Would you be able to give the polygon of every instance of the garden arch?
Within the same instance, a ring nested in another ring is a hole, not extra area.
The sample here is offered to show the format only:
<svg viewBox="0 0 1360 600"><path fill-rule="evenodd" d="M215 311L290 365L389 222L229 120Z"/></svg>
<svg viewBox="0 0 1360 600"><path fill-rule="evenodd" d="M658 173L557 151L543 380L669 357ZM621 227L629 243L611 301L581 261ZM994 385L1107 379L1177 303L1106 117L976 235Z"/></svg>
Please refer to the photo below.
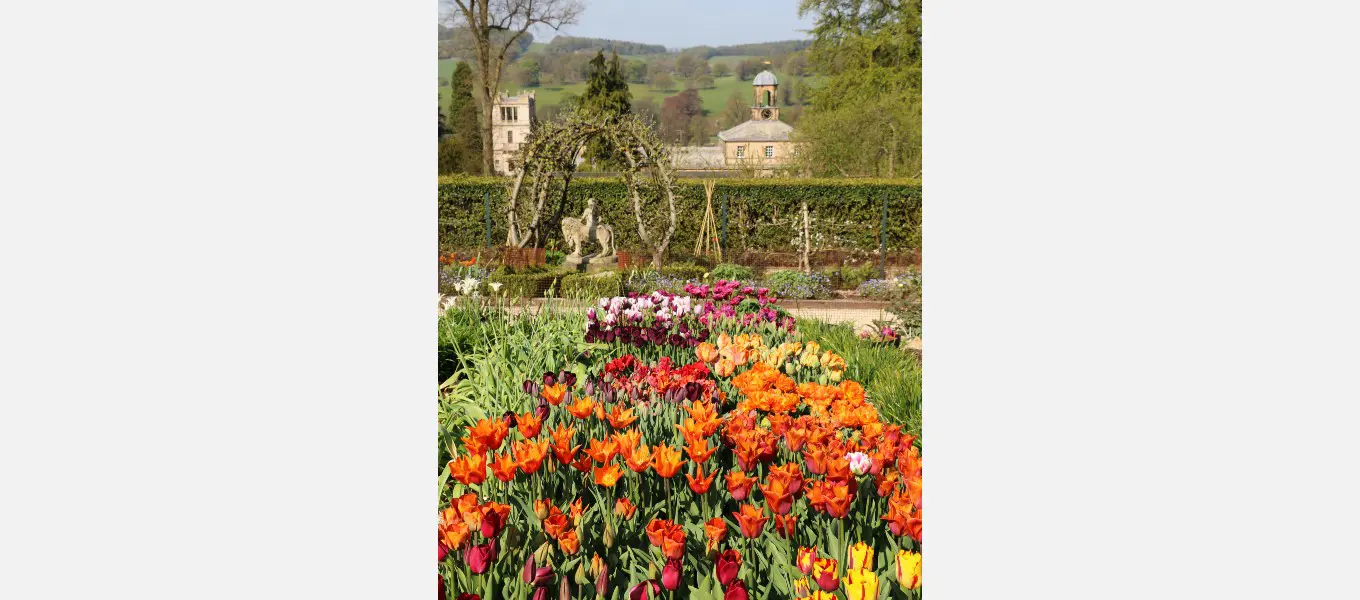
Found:
<svg viewBox="0 0 1360 600"><path fill-rule="evenodd" d="M620 115L580 109L540 125L530 135L517 155L518 169L510 183L507 211L507 246L523 248L540 237L543 209L550 194L557 192L563 204L576 168L576 158L593 140L601 140L606 151L622 159L623 175L631 201L640 239L653 256L653 265L659 267L675 231L677 221L674 176L662 142L648 124L634 114ZM639 174L647 173L667 203L668 219L664 233L655 240L644 222ZM519 199L527 177L531 177L529 194L531 221L522 228L517 221Z"/></svg>

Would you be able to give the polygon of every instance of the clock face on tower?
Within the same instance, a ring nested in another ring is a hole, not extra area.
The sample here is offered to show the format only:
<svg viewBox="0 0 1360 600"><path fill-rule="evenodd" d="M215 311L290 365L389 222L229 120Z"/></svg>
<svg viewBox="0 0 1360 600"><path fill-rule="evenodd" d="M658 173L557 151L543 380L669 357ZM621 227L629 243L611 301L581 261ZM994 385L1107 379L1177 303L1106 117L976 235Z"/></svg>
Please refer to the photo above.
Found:
<svg viewBox="0 0 1360 600"><path fill-rule="evenodd" d="M765 119L770 119L771 117L772 111L769 109L763 109L761 112L762 117Z"/></svg>

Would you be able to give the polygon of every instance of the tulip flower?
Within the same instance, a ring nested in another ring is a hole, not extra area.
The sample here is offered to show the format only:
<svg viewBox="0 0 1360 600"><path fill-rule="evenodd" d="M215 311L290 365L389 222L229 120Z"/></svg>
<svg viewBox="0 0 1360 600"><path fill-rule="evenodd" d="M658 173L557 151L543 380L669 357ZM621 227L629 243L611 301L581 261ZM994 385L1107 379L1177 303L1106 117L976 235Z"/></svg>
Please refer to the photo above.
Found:
<svg viewBox="0 0 1360 600"><path fill-rule="evenodd" d="M553 406L557 406L562 403L566 393L566 387L562 384L546 384L541 392L543 399ZM545 377L545 382L548 380Z"/></svg>
<svg viewBox="0 0 1360 600"><path fill-rule="evenodd" d="M460 593L456 598L456 600L482 600L478 594L470 593ZM444 599L442 593L440 600Z"/></svg>
<svg viewBox="0 0 1360 600"><path fill-rule="evenodd" d="M495 459L491 464L491 470L494 476L499 480L503 482L511 482L514 478L519 465L509 452L497 454Z"/></svg>
<svg viewBox="0 0 1360 600"><path fill-rule="evenodd" d="M499 504L494 502L490 502L483 508L481 518L480 529L483 536L487 538L492 538L498 535L505 525L511 510L510 505Z"/></svg>
<svg viewBox="0 0 1360 600"><path fill-rule="evenodd" d="M532 474L537 472L547 455L549 444L547 440L532 442L514 443L513 448L519 469L526 474Z"/></svg>
<svg viewBox="0 0 1360 600"><path fill-rule="evenodd" d="M783 482L771 477L771 482L769 485L761 486L762 493L773 514L780 515L785 515L789 513L792 508L793 497L791 493Z"/></svg>
<svg viewBox="0 0 1360 600"><path fill-rule="evenodd" d="M606 468L596 468L593 470L594 480L597 485L604 487L613 487L618 481L624 472L615 464L611 464Z"/></svg>
<svg viewBox="0 0 1360 600"><path fill-rule="evenodd" d="M730 586L726 586L723 598L723 600L748 600L749 596L743 581L738 580L733 582Z"/></svg>
<svg viewBox="0 0 1360 600"><path fill-rule="evenodd" d="M541 430L543 420L533 412L528 412L517 416L516 423L516 427L520 434L526 439L532 439L538 436Z"/></svg>
<svg viewBox="0 0 1360 600"><path fill-rule="evenodd" d="M847 569L872 569L873 548L861 541L856 543L849 548L847 560Z"/></svg>
<svg viewBox="0 0 1360 600"><path fill-rule="evenodd" d="M725 477L729 492L734 500L740 502L746 500L751 488L758 480L747 476L743 470L731 470Z"/></svg>
<svg viewBox="0 0 1360 600"><path fill-rule="evenodd" d="M652 466L653 457L652 452L647 445L641 444L631 453L625 456L625 464L633 471L637 473L642 473Z"/></svg>
<svg viewBox="0 0 1360 600"><path fill-rule="evenodd" d="M703 465L699 463L695 475L685 474L690 488L696 495L702 495L707 493L717 473L716 470L704 478Z"/></svg>
<svg viewBox="0 0 1360 600"><path fill-rule="evenodd" d="M816 548L800 547L797 553L796 560L796 566L804 574L811 574L815 563L818 558Z"/></svg>
<svg viewBox="0 0 1360 600"><path fill-rule="evenodd" d="M637 507L626 497L621 497L615 502L614 514L626 520L631 520L637 511Z"/></svg>
<svg viewBox="0 0 1360 600"><path fill-rule="evenodd" d="M715 573L718 580L722 586L726 587L735 580L742 564L742 558L739 552L734 549L729 549L718 555L715 561Z"/></svg>
<svg viewBox="0 0 1360 600"><path fill-rule="evenodd" d="M661 587L657 581L651 579L640 582L628 590L627 594L628 600L654 600L660 598Z"/></svg>
<svg viewBox="0 0 1360 600"><path fill-rule="evenodd" d="M484 482L486 478L487 463L485 455L465 455L449 463L451 477L464 485L475 485Z"/></svg>
<svg viewBox="0 0 1360 600"><path fill-rule="evenodd" d="M801 599L808 598L812 593L810 588L810 584L807 578L802 578L794 581L794 593L795 597Z"/></svg>
<svg viewBox="0 0 1360 600"><path fill-rule="evenodd" d="M792 538L795 534L798 517L795 515L775 515L775 530L781 537L788 538Z"/></svg>
<svg viewBox="0 0 1360 600"><path fill-rule="evenodd" d="M905 590L918 589L921 585L922 554L904 550L899 550L896 555L896 575L899 583Z"/></svg>
<svg viewBox="0 0 1360 600"><path fill-rule="evenodd" d="M711 552L716 550L725 537L727 532L727 524L721 517L715 517L706 522L704 526L706 537L706 551Z"/></svg>
<svg viewBox="0 0 1360 600"><path fill-rule="evenodd" d="M634 414L633 409L622 409L620 405L615 405L611 411L604 415L612 427L616 429L623 429L635 422L637 418Z"/></svg>
<svg viewBox="0 0 1360 600"><path fill-rule="evenodd" d="M579 538L575 530L570 530L558 537L558 542L559 548L564 554L569 556L577 553L580 549L580 543Z"/></svg>
<svg viewBox="0 0 1360 600"><path fill-rule="evenodd" d="M474 574L483 574L487 572L491 564L495 561L497 555L496 540L491 540L485 544L469 546L464 552L464 559L470 570Z"/></svg>
<svg viewBox="0 0 1360 600"><path fill-rule="evenodd" d="M839 587L839 578L837 574L838 562L834 559L825 558L823 559L817 559L814 563L811 575L821 589L828 592L833 591Z"/></svg>
<svg viewBox="0 0 1360 600"><path fill-rule="evenodd" d="M530 553L525 565L522 575L523 582L536 586L544 586L551 582L554 575L553 567L550 565L541 567L537 566L534 554Z"/></svg>
<svg viewBox="0 0 1360 600"><path fill-rule="evenodd" d="M577 399L567 406L567 411L578 419L587 419L595 409L595 403L593 399L587 396Z"/></svg>
<svg viewBox="0 0 1360 600"><path fill-rule="evenodd" d="M807 600L838 600L835 595L824 591L818 590L812 592L812 594L807 597Z"/></svg>
<svg viewBox="0 0 1360 600"><path fill-rule="evenodd" d="M713 344L706 342L699 344L696 348L696 355L702 362L710 364L718 360L719 353L717 349Z"/></svg>
<svg viewBox="0 0 1360 600"><path fill-rule="evenodd" d="M846 574L845 585L847 600L878 600L879 584L877 575L870 569L849 569Z"/></svg>
<svg viewBox="0 0 1360 600"><path fill-rule="evenodd" d="M676 589L679 585L682 573L682 562L677 558L670 558L666 562L662 572L661 583L664 588L672 591Z"/></svg>
<svg viewBox="0 0 1360 600"><path fill-rule="evenodd" d="M669 479L675 476L683 462L680 451L670 447L669 445L658 445L655 450L654 462L653 467L657 474L663 478Z"/></svg>
<svg viewBox="0 0 1360 600"><path fill-rule="evenodd" d="M856 475L862 475L868 471L872 465L872 461L868 455L862 452L851 452L847 456L850 471Z"/></svg>
<svg viewBox="0 0 1360 600"><path fill-rule="evenodd" d="M761 509L749 504L744 504L740 506L740 511L731 513L737 518L743 536L750 538L758 537L761 533L765 524L769 519Z"/></svg>

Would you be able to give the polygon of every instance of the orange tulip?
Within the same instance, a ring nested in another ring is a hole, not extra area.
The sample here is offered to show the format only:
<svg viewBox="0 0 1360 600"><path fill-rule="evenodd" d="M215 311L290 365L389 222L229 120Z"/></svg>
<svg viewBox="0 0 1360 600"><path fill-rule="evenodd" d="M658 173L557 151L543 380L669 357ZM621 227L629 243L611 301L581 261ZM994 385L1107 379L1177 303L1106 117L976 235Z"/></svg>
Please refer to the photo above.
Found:
<svg viewBox="0 0 1360 600"><path fill-rule="evenodd" d="M585 419L589 417L594 410L595 406L594 400L591 397L587 396L575 400L567 408L568 412L578 419Z"/></svg>
<svg viewBox="0 0 1360 600"><path fill-rule="evenodd" d="M668 559L679 560L684 554L684 549L686 537L682 528L678 526L674 526L673 528L667 531L666 536L662 539L661 548L662 552Z"/></svg>
<svg viewBox="0 0 1360 600"><path fill-rule="evenodd" d="M605 416L612 427L616 429L622 429L627 427L633 423L637 419L632 408L622 409L620 405L616 404L611 411L605 414Z"/></svg>
<svg viewBox="0 0 1360 600"><path fill-rule="evenodd" d="M553 385L544 387L541 392L541 396L550 404L554 406L561 404L565 396L567 390L565 384L558 383Z"/></svg>
<svg viewBox="0 0 1360 600"><path fill-rule="evenodd" d="M668 479L674 477L684 462L680 451L672 448L668 445L659 445L656 447L653 467L659 476Z"/></svg>
<svg viewBox="0 0 1360 600"><path fill-rule="evenodd" d="M696 355L698 359L705 363L711 364L717 360L719 355L718 349L712 344L707 342L703 342L696 347Z"/></svg>
<svg viewBox="0 0 1360 600"><path fill-rule="evenodd" d="M824 503L826 511L829 515L835 518L844 518L848 513L851 504L854 499L853 495L849 493L848 486L844 485L832 485L829 490L830 492Z"/></svg>
<svg viewBox="0 0 1360 600"><path fill-rule="evenodd" d="M759 480L747 476L744 471L738 470L732 470L726 476L726 480L729 492L732 496L734 500L741 501L746 499L752 486Z"/></svg>
<svg viewBox="0 0 1360 600"><path fill-rule="evenodd" d="M695 475L685 474L690 488L695 494L701 495L707 493L717 472L710 473L705 479L702 464L698 464Z"/></svg>
<svg viewBox="0 0 1360 600"><path fill-rule="evenodd" d="M508 433L508 426L504 419L484 419L478 421L470 431L470 435L489 450L497 450Z"/></svg>
<svg viewBox="0 0 1360 600"><path fill-rule="evenodd" d="M575 461L569 464L574 468L583 473L590 473L592 468L593 463L590 457L586 454L582 453L582 455Z"/></svg>
<svg viewBox="0 0 1360 600"><path fill-rule="evenodd" d="M521 435L527 439L531 439L537 437L541 431L542 423L542 419L537 416L532 409L524 414L516 416L517 428Z"/></svg>
<svg viewBox="0 0 1360 600"><path fill-rule="evenodd" d="M716 550L725 537L727 532L727 524L723 518L715 517L706 522L704 526L706 537L706 551L709 552Z"/></svg>
<svg viewBox="0 0 1360 600"><path fill-rule="evenodd" d="M479 484L485 481L486 477L487 462L484 455L465 455L449 463L451 475L454 479L465 485Z"/></svg>
<svg viewBox="0 0 1360 600"><path fill-rule="evenodd" d="M784 481L771 477L770 483L760 487L765 500L770 507L772 513L778 515L787 515L792 509L793 496L792 492L788 490L787 485Z"/></svg>
<svg viewBox="0 0 1360 600"><path fill-rule="evenodd" d="M735 369L735 366L731 360L724 358L717 361L714 365L713 372L717 375L724 377L728 377L732 375Z"/></svg>
<svg viewBox="0 0 1360 600"><path fill-rule="evenodd" d="M630 454L625 456L625 462L630 469L637 473L641 473L647 470L651 466L652 460L652 454L647 445L642 444Z"/></svg>
<svg viewBox="0 0 1360 600"><path fill-rule="evenodd" d="M485 455L488 450L486 445L471 435L467 435L459 438L467 454Z"/></svg>
<svg viewBox="0 0 1360 600"><path fill-rule="evenodd" d="M639 431L634 429L623 432L617 432L612 435L612 439L618 447L618 453L626 458L630 457L641 441L641 435Z"/></svg>
<svg viewBox="0 0 1360 600"><path fill-rule="evenodd" d="M684 448L691 461L698 463L703 463L715 453L719 449L715 446L710 448L706 439L701 438L692 441Z"/></svg>
<svg viewBox="0 0 1360 600"><path fill-rule="evenodd" d="M496 454L496 459L491 465L491 469L494 476L499 480L503 482L511 482L514 478L519 465L509 452Z"/></svg>
<svg viewBox="0 0 1360 600"><path fill-rule="evenodd" d="M617 453L618 447L617 441L609 440L605 441L592 439L586 452L593 460L602 464L610 462Z"/></svg>
<svg viewBox="0 0 1360 600"><path fill-rule="evenodd" d="M740 511L731 513L736 517L743 535L748 538L753 538L758 537L761 533L765 524L770 519L765 515L763 510L750 504L744 504L740 506Z"/></svg>
<svg viewBox="0 0 1360 600"><path fill-rule="evenodd" d="M615 514L620 517L626 520L631 520L637 511L637 507L626 497L620 497L615 504Z"/></svg>
<svg viewBox="0 0 1360 600"><path fill-rule="evenodd" d="M770 472L770 482L781 481L790 492L796 495L803 488L803 476L801 468L797 464L789 463L784 465L771 467Z"/></svg>
<svg viewBox="0 0 1360 600"><path fill-rule="evenodd" d="M623 472L619 469L617 465L610 463L607 467L595 468L593 471L595 483L603 487L612 487L617 483Z"/></svg>
<svg viewBox="0 0 1360 600"><path fill-rule="evenodd" d="M681 424L674 425L681 432L684 440L688 443L704 438L703 431L703 426L694 420L686 417Z"/></svg>
<svg viewBox="0 0 1360 600"><path fill-rule="evenodd" d="M900 475L896 470L888 469L884 469L879 475L875 476L876 489L879 497L888 497L897 489L900 482Z"/></svg>
<svg viewBox="0 0 1360 600"><path fill-rule="evenodd" d="M548 517L553 506L547 499L539 499L533 501L533 507L535 516L539 521L543 521Z"/></svg>
<svg viewBox="0 0 1360 600"><path fill-rule="evenodd" d="M571 530L566 532L557 538L559 547L563 554L569 556L577 553L580 549L580 540L575 530Z"/></svg>
<svg viewBox="0 0 1360 600"><path fill-rule="evenodd" d="M449 522L445 522L442 518L439 529L440 542L451 550L458 550L470 537L470 530L460 517L453 516Z"/></svg>
<svg viewBox="0 0 1360 600"><path fill-rule="evenodd" d="M550 515L544 520L543 525L544 532L552 537L557 538L570 529L571 523L568 519L567 515L561 512L556 506L550 508Z"/></svg>
<svg viewBox="0 0 1360 600"><path fill-rule="evenodd" d="M581 498L578 498L569 504L569 511L573 522L579 525L580 520L584 510L583 502Z"/></svg>
<svg viewBox="0 0 1360 600"><path fill-rule="evenodd" d="M514 444L513 448L520 470L527 474L534 474L540 467L547 454L549 446L547 439L539 442L526 442Z"/></svg>
<svg viewBox="0 0 1360 600"><path fill-rule="evenodd" d="M660 547L663 540L670 528L674 527L674 524L667 520L661 519L654 519L646 526L645 531L650 543L654 546Z"/></svg>

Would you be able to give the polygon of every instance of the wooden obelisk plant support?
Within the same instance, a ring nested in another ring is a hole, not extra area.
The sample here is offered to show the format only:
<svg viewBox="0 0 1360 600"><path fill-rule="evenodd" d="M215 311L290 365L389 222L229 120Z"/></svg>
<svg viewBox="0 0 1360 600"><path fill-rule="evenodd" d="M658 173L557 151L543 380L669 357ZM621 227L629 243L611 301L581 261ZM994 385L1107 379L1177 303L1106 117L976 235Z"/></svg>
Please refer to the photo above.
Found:
<svg viewBox="0 0 1360 600"><path fill-rule="evenodd" d="M802 243L801 264L800 266L805 273L811 273L810 262L810 220L807 202L804 200L802 203L802 216L803 220L802 233Z"/></svg>
<svg viewBox="0 0 1360 600"><path fill-rule="evenodd" d="M715 184L714 180L706 179L703 183L706 199L706 211L701 224L695 248L694 255L714 255L718 262L723 262L723 249L718 241L718 233L712 200Z"/></svg>

